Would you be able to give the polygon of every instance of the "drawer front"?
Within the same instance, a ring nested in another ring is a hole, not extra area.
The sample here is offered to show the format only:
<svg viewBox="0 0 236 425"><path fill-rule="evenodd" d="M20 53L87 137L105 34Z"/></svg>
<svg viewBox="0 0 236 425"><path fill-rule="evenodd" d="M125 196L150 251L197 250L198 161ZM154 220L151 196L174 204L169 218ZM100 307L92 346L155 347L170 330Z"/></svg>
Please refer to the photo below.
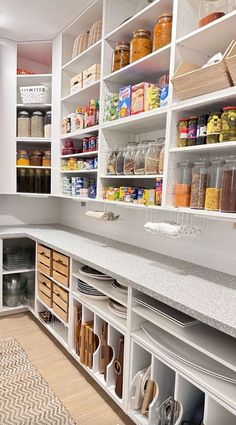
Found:
<svg viewBox="0 0 236 425"><path fill-rule="evenodd" d="M40 273L38 275L38 280L41 284L45 285L48 289L52 290L53 286L52 285L52 281L48 278Z"/></svg>
<svg viewBox="0 0 236 425"><path fill-rule="evenodd" d="M46 257L51 258L51 249L48 248L42 245L38 245L37 247L37 251L39 255L40 254Z"/></svg>
<svg viewBox="0 0 236 425"><path fill-rule="evenodd" d="M63 311L67 313L68 311L68 305L64 300L54 293L53 294L53 303L57 304Z"/></svg>
<svg viewBox="0 0 236 425"><path fill-rule="evenodd" d="M53 271L53 278L60 283L66 286L67 288L69 285L69 276L65 276L62 274L54 270Z"/></svg>
<svg viewBox="0 0 236 425"><path fill-rule="evenodd" d="M47 275L51 276L51 268L38 261L37 264L37 269L43 273L47 274Z"/></svg>
<svg viewBox="0 0 236 425"><path fill-rule="evenodd" d="M53 261L57 262L58 263L67 267L69 267L69 257L66 256L62 254L55 251L53 251Z"/></svg>
<svg viewBox="0 0 236 425"><path fill-rule="evenodd" d="M68 277L69 275L69 270L68 266L66 266L53 260L53 270L54 270Z"/></svg>
<svg viewBox="0 0 236 425"><path fill-rule="evenodd" d="M38 253L37 256L37 260L41 263L49 267L51 267L51 259L47 257L42 254Z"/></svg>
<svg viewBox="0 0 236 425"><path fill-rule="evenodd" d="M52 298L50 298L42 292L39 289L38 295L41 300L49 307L51 308L53 306L53 302Z"/></svg>
<svg viewBox="0 0 236 425"><path fill-rule="evenodd" d="M53 286L53 293L59 297L66 303L68 303L69 297L69 295L67 291L63 290L64 289L60 287L54 283Z"/></svg>
<svg viewBox="0 0 236 425"><path fill-rule="evenodd" d="M47 286L40 282L39 281L38 289L39 287L39 291L46 295L47 297L51 299L52 297L52 290L47 287Z"/></svg>
<svg viewBox="0 0 236 425"><path fill-rule="evenodd" d="M53 303L53 309L54 311L60 318L66 322L68 321L68 314L63 310L55 303Z"/></svg>

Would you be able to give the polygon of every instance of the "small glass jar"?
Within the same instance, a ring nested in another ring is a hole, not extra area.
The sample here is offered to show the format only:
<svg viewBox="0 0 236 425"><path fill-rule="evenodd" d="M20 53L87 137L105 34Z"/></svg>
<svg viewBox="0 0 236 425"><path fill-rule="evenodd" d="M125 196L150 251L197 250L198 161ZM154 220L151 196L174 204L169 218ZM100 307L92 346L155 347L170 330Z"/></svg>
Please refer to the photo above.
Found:
<svg viewBox="0 0 236 425"><path fill-rule="evenodd" d="M34 111L31 118L31 137L38 137L43 138L44 136L44 130L43 115L41 111Z"/></svg>
<svg viewBox="0 0 236 425"><path fill-rule="evenodd" d="M159 173L159 160L161 148L159 144L156 142L150 142L148 148L147 152L145 156L145 174L150 175L154 175Z"/></svg>
<svg viewBox="0 0 236 425"><path fill-rule="evenodd" d="M42 162L43 167L51 167L51 151L46 151L43 153Z"/></svg>
<svg viewBox="0 0 236 425"><path fill-rule="evenodd" d="M36 151L33 151L31 156L30 157L30 165L33 166L40 166L38 167L42 166L42 152L38 150L34 150Z"/></svg>
<svg viewBox="0 0 236 425"><path fill-rule="evenodd" d="M199 11L199 27L202 27L222 17L226 14L233 10L234 6L234 1L230 0L200 0Z"/></svg>
<svg viewBox="0 0 236 425"><path fill-rule="evenodd" d="M223 108L223 113L221 117L221 123L220 142L236 141L236 106L231 106Z"/></svg>
<svg viewBox="0 0 236 425"><path fill-rule="evenodd" d="M208 177L206 193L205 205L205 209L208 210L213 211L217 211L219 210L220 202L220 196L222 184L222 172L224 161L220 158L214 158L210 163L208 171Z"/></svg>
<svg viewBox="0 0 236 425"><path fill-rule="evenodd" d="M160 16L159 16L157 20L157 22L154 29L153 46L153 51L155 51L171 43L172 25L172 14L164 14Z"/></svg>
<svg viewBox="0 0 236 425"><path fill-rule="evenodd" d="M51 111L47 111L45 115L44 128L44 137L47 138L51 138Z"/></svg>
<svg viewBox="0 0 236 425"><path fill-rule="evenodd" d="M188 129L188 133L187 146L195 146L196 144L197 132L198 116L194 116L189 118Z"/></svg>
<svg viewBox="0 0 236 425"><path fill-rule="evenodd" d="M221 112L219 111L215 111L217 112L211 112L208 119L207 128L207 138L206 143L208 144L215 143L219 143L220 134L221 130Z"/></svg>
<svg viewBox="0 0 236 425"><path fill-rule="evenodd" d="M139 144L137 149L136 152L135 159L134 174L138 174L143 175L145 174L145 157L148 149L149 143L148 141L144 141Z"/></svg>
<svg viewBox="0 0 236 425"><path fill-rule="evenodd" d="M197 132L196 145L201 145L206 144L207 132L207 124L209 116L208 114L201 114L198 118L197 128Z"/></svg>
<svg viewBox="0 0 236 425"><path fill-rule="evenodd" d="M120 42L116 44L115 49L113 53L113 57L112 72L114 72L121 69L126 66L129 65L130 61L130 43L126 42Z"/></svg>
<svg viewBox="0 0 236 425"><path fill-rule="evenodd" d="M188 135L189 119L183 118L179 120L178 129L178 141L177 146L180 147L186 147L188 144Z"/></svg>
<svg viewBox="0 0 236 425"><path fill-rule="evenodd" d="M116 169L117 159L118 151L113 149L108 152L107 163L107 174L111 175L115 175L116 173Z"/></svg>
<svg viewBox="0 0 236 425"><path fill-rule="evenodd" d="M119 175L123 175L124 173L124 160L125 152L125 148L121 147L120 146L118 153L116 163L116 174Z"/></svg>
<svg viewBox="0 0 236 425"><path fill-rule="evenodd" d="M177 163L177 180L175 185L174 194L174 206L177 208L188 208L190 205L191 188L192 174L192 165L190 161L189 162L188 160Z"/></svg>
<svg viewBox="0 0 236 425"><path fill-rule="evenodd" d="M17 165L20 166L28 166L30 165L29 156L28 152L25 150L20 150L18 151L17 160Z"/></svg>
<svg viewBox="0 0 236 425"><path fill-rule="evenodd" d="M31 121L30 114L26 111L20 111L19 113L18 111L17 126L18 130L17 133L18 137L31 137Z"/></svg>
<svg viewBox="0 0 236 425"><path fill-rule="evenodd" d="M127 175L133 175L134 173L135 162L136 148L136 144L131 142L129 144L128 142L127 148L125 153L124 162L124 174Z"/></svg>
<svg viewBox="0 0 236 425"><path fill-rule="evenodd" d="M207 185L208 173L208 164L207 160L203 159L199 159L198 161L194 162L192 172L191 198L190 199L190 208L195 209L204 209L205 205L205 198Z"/></svg>
<svg viewBox="0 0 236 425"><path fill-rule="evenodd" d="M225 160L225 164L223 167L222 188L221 195L220 207L220 211L225 212L230 212L235 213L236 211L236 156L232 156L226 159Z"/></svg>
<svg viewBox="0 0 236 425"><path fill-rule="evenodd" d="M143 29L139 29L133 33L133 38L130 44L130 63L132 63L144 57L152 52L152 45L151 32L148 30Z"/></svg>

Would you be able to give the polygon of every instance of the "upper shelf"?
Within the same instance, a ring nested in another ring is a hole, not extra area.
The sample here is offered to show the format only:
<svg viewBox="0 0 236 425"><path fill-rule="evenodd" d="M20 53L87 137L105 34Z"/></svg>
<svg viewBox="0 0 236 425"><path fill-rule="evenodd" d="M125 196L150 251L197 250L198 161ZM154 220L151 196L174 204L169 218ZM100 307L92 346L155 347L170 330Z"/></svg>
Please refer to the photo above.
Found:
<svg viewBox="0 0 236 425"><path fill-rule="evenodd" d="M62 66L62 71L66 72L72 76L81 72L90 66L95 63L101 63L101 49L102 41L100 40L79 55L69 61Z"/></svg>
<svg viewBox="0 0 236 425"><path fill-rule="evenodd" d="M97 82L91 84L88 86L83 88L76 93L72 94L70 94L62 98L61 101L67 103L74 105L86 105L88 104L90 99L92 98L97 99L99 98L100 90L100 80L95 81Z"/></svg>
<svg viewBox="0 0 236 425"><path fill-rule="evenodd" d="M231 87L226 89L200 96L182 101L176 102L172 105L172 111L180 111L196 110L194 112L201 111L204 107L206 111L209 111L209 105L211 108L218 107L227 106L231 106L235 105L236 87Z"/></svg>
<svg viewBox="0 0 236 425"><path fill-rule="evenodd" d="M17 85L18 87L25 86L31 86L44 85L51 85L52 78L52 74L31 74L27 75L17 75Z"/></svg>

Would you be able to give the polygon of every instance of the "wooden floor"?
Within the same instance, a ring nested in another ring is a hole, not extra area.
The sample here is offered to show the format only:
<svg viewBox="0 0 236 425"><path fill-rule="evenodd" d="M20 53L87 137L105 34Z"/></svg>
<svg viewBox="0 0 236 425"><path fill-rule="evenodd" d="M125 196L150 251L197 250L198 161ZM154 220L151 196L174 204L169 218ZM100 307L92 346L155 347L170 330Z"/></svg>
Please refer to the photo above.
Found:
<svg viewBox="0 0 236 425"><path fill-rule="evenodd" d="M66 352L44 329L30 314L25 313L0 318L0 340L9 337L15 337L25 350L29 358L63 403L70 413L78 425L134 425L99 387Z"/></svg>

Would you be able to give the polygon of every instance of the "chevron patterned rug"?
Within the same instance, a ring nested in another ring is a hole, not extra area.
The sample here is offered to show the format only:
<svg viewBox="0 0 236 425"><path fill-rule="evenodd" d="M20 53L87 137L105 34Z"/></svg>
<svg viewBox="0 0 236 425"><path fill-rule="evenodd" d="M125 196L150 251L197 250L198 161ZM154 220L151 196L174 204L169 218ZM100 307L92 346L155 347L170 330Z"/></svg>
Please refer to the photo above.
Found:
<svg viewBox="0 0 236 425"><path fill-rule="evenodd" d="M63 405L33 365L29 360L25 352L15 339L9 338L0 341L0 425L76 425Z"/></svg>

